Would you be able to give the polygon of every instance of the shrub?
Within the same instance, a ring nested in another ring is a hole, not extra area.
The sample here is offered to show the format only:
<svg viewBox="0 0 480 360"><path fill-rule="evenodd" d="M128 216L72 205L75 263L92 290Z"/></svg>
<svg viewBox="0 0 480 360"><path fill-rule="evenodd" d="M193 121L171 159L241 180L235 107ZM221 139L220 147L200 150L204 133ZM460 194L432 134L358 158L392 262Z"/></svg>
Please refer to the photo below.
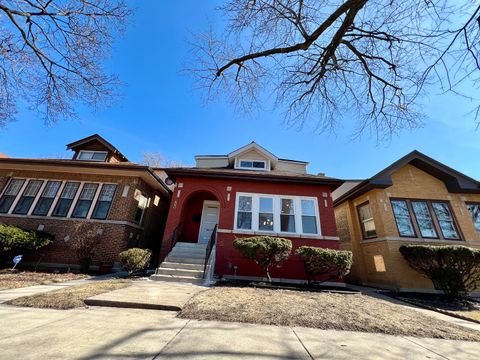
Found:
<svg viewBox="0 0 480 360"><path fill-rule="evenodd" d="M460 298L465 296L470 292L476 289L480 284L480 250L461 246L440 246L418 245L402 245L399 250L411 267L429 278L432 282L435 288L442 291L448 296L456 298Z"/></svg>
<svg viewBox="0 0 480 360"><path fill-rule="evenodd" d="M348 251L321 248L315 247L303 246L296 249L296 254L300 257L303 262L309 285L311 284L316 276L323 275L328 275L323 281L325 281L347 275L350 271L352 264L352 252Z"/></svg>
<svg viewBox="0 0 480 360"><path fill-rule="evenodd" d="M286 260L290 256L292 247L291 241L287 239L267 236L255 236L257 237L239 238L234 240L234 246L243 256L261 266L269 282L271 282L270 272L270 268L275 267L279 267L282 261Z"/></svg>
<svg viewBox="0 0 480 360"><path fill-rule="evenodd" d="M13 226L0 223L0 263L2 263L16 251L25 250L36 250L49 244L53 239L53 235L43 231L29 231Z"/></svg>
<svg viewBox="0 0 480 360"><path fill-rule="evenodd" d="M143 270L148 266L151 256L151 251L147 249L136 248L132 248L127 250L120 253L119 258L121 264L128 272L129 276L138 271Z"/></svg>

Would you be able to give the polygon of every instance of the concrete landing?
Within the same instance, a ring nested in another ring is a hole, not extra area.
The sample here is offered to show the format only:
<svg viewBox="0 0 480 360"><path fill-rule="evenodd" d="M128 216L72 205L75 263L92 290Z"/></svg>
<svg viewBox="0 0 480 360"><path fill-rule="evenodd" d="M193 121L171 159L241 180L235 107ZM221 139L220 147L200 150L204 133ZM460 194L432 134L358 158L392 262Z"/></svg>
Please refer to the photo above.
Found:
<svg viewBox="0 0 480 360"><path fill-rule="evenodd" d="M175 311L180 311L185 303L195 294L206 289L206 287L193 284L166 282L146 280L147 281L134 281L132 285L128 287L97 295L85 300L86 305L95 306L147 309Z"/></svg>

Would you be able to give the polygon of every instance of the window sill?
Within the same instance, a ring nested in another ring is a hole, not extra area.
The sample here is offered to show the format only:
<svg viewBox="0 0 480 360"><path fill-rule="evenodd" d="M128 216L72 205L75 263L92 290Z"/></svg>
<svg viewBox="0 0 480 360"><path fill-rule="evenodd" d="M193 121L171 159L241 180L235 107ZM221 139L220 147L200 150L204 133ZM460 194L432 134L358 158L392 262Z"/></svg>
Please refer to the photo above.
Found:
<svg viewBox="0 0 480 360"><path fill-rule="evenodd" d="M260 231L243 230L233 229L235 230L225 229L218 229L217 232L220 233L245 234L243 235L260 235L280 237L294 238L311 239L326 240L339 241L339 236L324 236L316 234L310 234L288 233L280 233Z"/></svg>
<svg viewBox="0 0 480 360"><path fill-rule="evenodd" d="M454 244L465 243L465 241L463 240L453 240L431 239L420 238L404 237L380 237L378 238L362 240L361 239L360 243L372 243L386 241L393 241L408 242L425 244L429 243L448 244Z"/></svg>

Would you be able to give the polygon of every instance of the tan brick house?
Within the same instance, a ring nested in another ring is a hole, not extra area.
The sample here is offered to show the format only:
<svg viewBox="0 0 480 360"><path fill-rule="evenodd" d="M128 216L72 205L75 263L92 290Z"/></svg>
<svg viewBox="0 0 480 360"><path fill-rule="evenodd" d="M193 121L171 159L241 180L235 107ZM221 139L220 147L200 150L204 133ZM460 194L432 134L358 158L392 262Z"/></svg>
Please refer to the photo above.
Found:
<svg viewBox="0 0 480 360"><path fill-rule="evenodd" d="M71 159L25 159L4 157L0 158L0 223L18 226L26 229L47 231L55 236L54 242L42 249L26 255L25 262L56 267L62 266L75 268L79 262L71 244L86 236L94 236L98 238L98 244L94 259L94 267L102 264L112 266L117 260L118 253L131 246L145 246L154 249L154 254L158 253L167 211L171 196L171 192L157 173L148 167L130 162L120 151L100 136L96 134L67 145L67 149L74 151Z"/></svg>
<svg viewBox="0 0 480 360"><path fill-rule="evenodd" d="M473 247L480 247L480 183L473 179L417 151L413 151L377 174L366 180L347 181L333 193L336 221L342 249L353 250L354 262L349 280L363 284L406 291L433 290L431 282L409 267L397 249L403 244L463 245Z"/></svg>

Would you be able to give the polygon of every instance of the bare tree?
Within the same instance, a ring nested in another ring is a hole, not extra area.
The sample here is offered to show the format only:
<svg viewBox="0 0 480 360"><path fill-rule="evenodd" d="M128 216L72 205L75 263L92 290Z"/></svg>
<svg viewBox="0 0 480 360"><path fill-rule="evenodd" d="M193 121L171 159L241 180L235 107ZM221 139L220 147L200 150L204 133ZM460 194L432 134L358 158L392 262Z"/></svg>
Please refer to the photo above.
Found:
<svg viewBox="0 0 480 360"><path fill-rule="evenodd" d="M209 98L228 94L235 105L245 108L256 107L272 92L275 97L275 104L286 111L287 124L302 126L306 119L313 119L321 130L334 130L340 119L353 116L357 119L357 135L372 129L378 138L389 137L401 129L418 127L422 124L421 97L427 91L436 90L458 92L465 80L477 80L480 68L480 31L480 6L478 1L427 0L230 0L220 9L227 21L224 32L209 31L198 35L193 47L194 64L192 68L202 87L207 88Z"/></svg>
<svg viewBox="0 0 480 360"><path fill-rule="evenodd" d="M153 168L164 168L181 167L185 167L186 165L179 161L172 160L165 157L162 153L158 152L144 152L142 155L142 159L141 163L145 165L149 166Z"/></svg>
<svg viewBox="0 0 480 360"><path fill-rule="evenodd" d="M39 114L46 123L52 123L62 118L70 118L75 116L75 108L80 102L94 107L100 104L107 104L114 94L114 88L118 83L116 77L105 73L102 67L102 61L108 56L115 32L121 32L130 11L122 0L12 0L0 2L0 127L15 118L18 104L27 105Z"/></svg>

